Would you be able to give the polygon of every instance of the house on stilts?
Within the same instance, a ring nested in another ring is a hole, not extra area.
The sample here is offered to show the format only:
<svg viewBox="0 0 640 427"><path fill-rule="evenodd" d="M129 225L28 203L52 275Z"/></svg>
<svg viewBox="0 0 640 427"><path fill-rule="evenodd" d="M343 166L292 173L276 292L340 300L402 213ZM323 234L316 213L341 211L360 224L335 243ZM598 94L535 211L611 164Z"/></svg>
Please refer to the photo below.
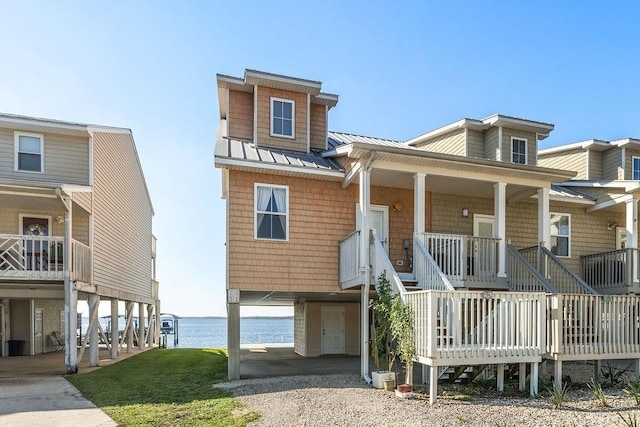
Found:
<svg viewBox="0 0 640 427"><path fill-rule="evenodd" d="M361 355L361 376L369 379L369 301L376 296L376 279L385 271L396 294L413 307L417 361L430 381L432 403L436 399L438 379L477 375L485 366L494 366L499 390L508 372L519 376L521 390L530 375L530 393L537 394L539 364L547 359L553 363L555 385L560 386L563 361L584 360L633 359L638 372L640 359L640 297L635 296L640 282L638 268L638 200L640 196L640 140L590 141L540 151L539 145L555 128L549 123L498 114L482 119L465 118L404 142L328 131L329 111L338 104L338 95L322 92L321 82L246 69L243 77L217 75L220 121L215 150L215 166L222 171L222 194L227 206L227 271L229 379L239 379L239 305L288 305L294 307L294 352L306 357L337 353Z"/></svg>
<svg viewBox="0 0 640 427"><path fill-rule="evenodd" d="M5 356L35 355L58 350L63 352L67 373L75 373L87 347L90 367L98 365L98 344L104 341L112 358L117 358L120 350L133 351L134 341L140 350L157 342L159 327L155 319L160 303L155 272L156 242L152 232L153 209L131 130L6 114L0 114L0 265L0 355ZM112 325L118 325L118 302L126 303L125 331L104 331L98 320L99 301L110 301ZM81 339L78 321L78 300L87 302L89 307L89 323L85 334ZM134 332L133 321L135 303L140 320L138 330Z"/></svg>

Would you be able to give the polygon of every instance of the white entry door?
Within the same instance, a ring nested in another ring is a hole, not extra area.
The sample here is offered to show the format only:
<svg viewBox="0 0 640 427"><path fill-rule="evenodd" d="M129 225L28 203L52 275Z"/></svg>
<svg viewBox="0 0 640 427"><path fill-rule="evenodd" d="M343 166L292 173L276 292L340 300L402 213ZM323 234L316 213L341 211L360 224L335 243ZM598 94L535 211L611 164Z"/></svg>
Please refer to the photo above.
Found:
<svg viewBox="0 0 640 427"><path fill-rule="evenodd" d="M473 249L473 263L469 270L475 275L483 275L481 276L491 275L495 272L496 264L496 248L494 244L489 245L476 242ZM494 238L494 216L490 215L486 215L474 214L474 237Z"/></svg>
<svg viewBox="0 0 640 427"><path fill-rule="evenodd" d="M44 340L43 331L43 308L35 308L34 313L34 353L39 354L43 353L43 338Z"/></svg>
<svg viewBox="0 0 640 427"><path fill-rule="evenodd" d="M374 230L388 254L389 250L388 239L389 226L388 221L389 216L388 206L376 205L370 205L370 228ZM356 229L361 231L361 219L359 213L360 208L358 203L356 206Z"/></svg>
<svg viewBox="0 0 640 427"><path fill-rule="evenodd" d="M341 354L345 353L344 315L344 307L324 306L321 309L322 344L322 354Z"/></svg>

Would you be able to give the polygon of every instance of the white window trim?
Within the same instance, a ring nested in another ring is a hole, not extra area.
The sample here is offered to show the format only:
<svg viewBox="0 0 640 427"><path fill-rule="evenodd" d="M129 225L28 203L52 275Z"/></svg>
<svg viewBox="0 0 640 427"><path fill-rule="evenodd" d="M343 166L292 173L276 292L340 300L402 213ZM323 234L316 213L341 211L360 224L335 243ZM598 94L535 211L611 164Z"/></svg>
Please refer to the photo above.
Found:
<svg viewBox="0 0 640 427"><path fill-rule="evenodd" d="M39 134L23 132L14 132L14 172L44 174L44 134ZM23 170L19 169L19 136L35 137L40 139L40 156L41 160L40 165L40 171L35 171Z"/></svg>
<svg viewBox="0 0 640 427"><path fill-rule="evenodd" d="M559 258L571 258L571 254L572 244L571 242L572 238L571 214L559 212L550 212L550 220L553 215L566 216L568 217L568 223L569 231L567 236L563 235L556 234L552 234L550 229L550 237L564 237L568 238L568 255L555 255ZM551 220L550 223L551 226Z"/></svg>
<svg viewBox="0 0 640 427"><path fill-rule="evenodd" d="M289 242L289 225L290 221L289 212L289 186L254 182L254 239L258 240L276 242ZM286 193L286 211L284 214L286 217L286 231L285 229L286 239L278 239L262 238L257 236L258 227L257 220L258 216L257 203L258 199L257 198L258 193L257 190L258 187L262 187L279 188L285 189Z"/></svg>
<svg viewBox="0 0 640 427"><path fill-rule="evenodd" d="M290 139L295 139L295 123L296 119L295 100L281 98L275 97L270 97L270 136L274 137ZM292 106L292 136L282 134L278 134L274 133L273 126L273 109L274 111L273 104L274 101L278 101L286 103L290 103Z"/></svg>
<svg viewBox="0 0 640 427"><path fill-rule="evenodd" d="M511 136L510 140L511 144L511 162L515 164L520 164L522 163L516 163L513 161L514 149L514 141L516 140L520 141L524 141L525 145L525 161L523 164L528 165L528 139L523 137Z"/></svg>
<svg viewBox="0 0 640 427"><path fill-rule="evenodd" d="M631 179L634 180L634 171L635 173L634 165L634 161L637 159L640 163L640 157L638 156L632 156L631 167ZM638 171L640 174L640 169Z"/></svg>

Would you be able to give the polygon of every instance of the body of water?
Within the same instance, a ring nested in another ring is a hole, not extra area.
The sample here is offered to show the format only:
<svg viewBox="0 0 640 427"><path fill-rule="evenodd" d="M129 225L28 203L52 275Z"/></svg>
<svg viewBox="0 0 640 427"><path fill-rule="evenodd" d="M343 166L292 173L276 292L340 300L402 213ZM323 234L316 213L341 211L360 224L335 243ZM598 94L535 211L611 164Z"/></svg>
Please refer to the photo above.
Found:
<svg viewBox="0 0 640 427"><path fill-rule="evenodd" d="M177 348L227 348L227 319L220 317L181 317L178 322L178 341ZM242 317L240 323L240 338L241 344L292 343L294 330L293 317ZM169 334L166 341L168 347L174 347L174 336ZM84 336L90 320L83 318L82 331ZM100 319L104 330L108 330L107 319ZM120 327L121 331L125 327L124 319L120 318Z"/></svg>

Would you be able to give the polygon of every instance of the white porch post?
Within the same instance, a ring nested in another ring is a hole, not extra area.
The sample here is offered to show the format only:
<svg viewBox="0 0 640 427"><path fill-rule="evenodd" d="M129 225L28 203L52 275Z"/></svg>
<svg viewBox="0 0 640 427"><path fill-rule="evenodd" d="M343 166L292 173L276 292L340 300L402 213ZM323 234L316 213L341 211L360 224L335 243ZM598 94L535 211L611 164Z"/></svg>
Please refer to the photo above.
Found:
<svg viewBox="0 0 640 427"><path fill-rule="evenodd" d="M414 176L414 233L424 233L425 229L425 203L426 181L425 183L426 174L422 173L416 173Z"/></svg>
<svg viewBox="0 0 640 427"><path fill-rule="evenodd" d="M369 167L363 167L359 173L359 214L361 219L360 260L360 270L363 275L363 282L361 300L361 334L362 338L361 347L361 375L364 379L368 379L369 365L369 292L371 283L370 260L370 229L369 222L370 200L370 171Z"/></svg>
<svg viewBox="0 0 640 427"><path fill-rule="evenodd" d="M638 248L638 198L634 197L634 198L626 202L626 223L625 223L627 243L627 248L631 248L633 249ZM636 256L632 256L632 281L636 283L640 281L638 264L638 260Z"/></svg>
<svg viewBox="0 0 640 427"><path fill-rule="evenodd" d="M127 353L132 352L133 348L133 333L134 329L133 320L133 301L127 301L125 306L127 322L126 337Z"/></svg>
<svg viewBox="0 0 640 427"><path fill-rule="evenodd" d="M549 199L550 187L538 188L538 244L550 250L551 244ZM546 275L546 269L542 262L542 251L539 251L539 255L537 269L544 275Z"/></svg>
<svg viewBox="0 0 640 427"><path fill-rule="evenodd" d="M497 276L499 277L506 278L506 202L506 183L499 182L499 183L494 184L494 216L495 220L494 237L500 239L498 243L498 269Z"/></svg>
<svg viewBox="0 0 640 427"><path fill-rule="evenodd" d="M138 315L139 319L138 328L138 350L144 350L145 346L145 312L144 303L138 301Z"/></svg>
<svg viewBox="0 0 640 427"><path fill-rule="evenodd" d="M115 360L118 356L119 346L119 327L118 298L111 298L111 329L110 333L111 337L111 358Z"/></svg>
<svg viewBox="0 0 640 427"><path fill-rule="evenodd" d="M72 251L71 245L72 237L72 204L70 200L66 200L59 197L60 201L64 204L65 211L64 242L63 240L64 254L63 260L64 280L65 312L65 331L63 331L65 339L65 363L68 374L77 373L78 369L77 350L77 308L78 294L70 275Z"/></svg>
<svg viewBox="0 0 640 427"><path fill-rule="evenodd" d="M228 380L240 380L240 289L227 289L227 338L228 360Z"/></svg>
<svg viewBox="0 0 640 427"><path fill-rule="evenodd" d="M153 304L147 304L146 306L148 323L147 334L147 347L152 348L155 341L155 325L154 308Z"/></svg>
<svg viewBox="0 0 640 427"><path fill-rule="evenodd" d="M88 299L90 323L91 328L87 332L89 336L89 366L92 367L98 366L99 356L98 335L98 328L99 330L98 321L100 296L95 294L89 294Z"/></svg>

